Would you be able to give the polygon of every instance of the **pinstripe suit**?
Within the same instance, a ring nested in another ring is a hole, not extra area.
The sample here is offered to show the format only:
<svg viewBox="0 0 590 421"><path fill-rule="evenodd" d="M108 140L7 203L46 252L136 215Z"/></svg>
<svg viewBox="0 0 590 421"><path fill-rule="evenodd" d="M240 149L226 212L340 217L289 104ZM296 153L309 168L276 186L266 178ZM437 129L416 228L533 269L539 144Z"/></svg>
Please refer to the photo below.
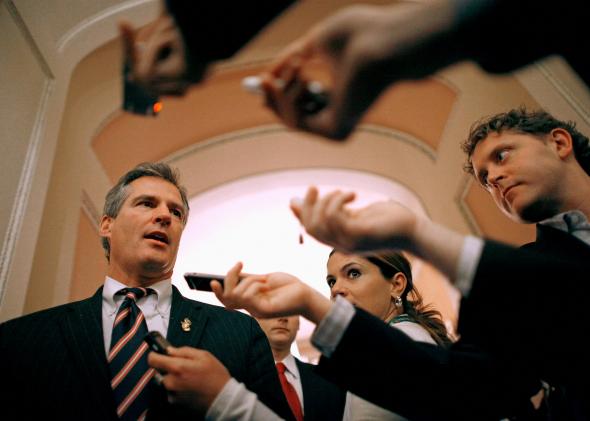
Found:
<svg viewBox="0 0 590 421"><path fill-rule="evenodd" d="M65 420L116 420L114 399L110 386L110 378L104 350L101 316L102 288L88 299L52 308L6 322L0 325L0 365L6 392L0 395L0 405L3 419L30 419L34 417ZM239 312L228 311L223 308L185 299L174 286L167 339L175 346L192 346L210 351L227 367L231 375L258 395L260 400L285 418L290 418L290 411L282 392L268 343L264 334L255 320ZM149 419L195 419L194 415L184 414L177 408L169 407L163 394L151 412ZM180 321L187 317L193 322L190 331L186 332L181 329Z"/></svg>

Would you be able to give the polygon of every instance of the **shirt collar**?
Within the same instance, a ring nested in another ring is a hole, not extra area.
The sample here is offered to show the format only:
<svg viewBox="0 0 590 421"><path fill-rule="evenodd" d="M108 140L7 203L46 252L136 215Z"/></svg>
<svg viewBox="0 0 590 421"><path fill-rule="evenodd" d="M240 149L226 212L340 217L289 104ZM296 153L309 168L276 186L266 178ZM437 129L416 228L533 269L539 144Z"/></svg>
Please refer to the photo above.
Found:
<svg viewBox="0 0 590 421"><path fill-rule="evenodd" d="M293 377L297 379L299 377L295 359L294 358L290 353L288 356L284 358L281 362L285 365L286 368Z"/></svg>
<svg viewBox="0 0 590 421"><path fill-rule="evenodd" d="M146 297L148 302L147 305L153 305L158 313L165 314L169 313L172 300L172 286L171 279L165 279L149 286L157 293ZM115 296L116 292L128 286L106 275L102 293L103 305L109 315L116 313L121 302L125 298L122 296Z"/></svg>
<svg viewBox="0 0 590 421"><path fill-rule="evenodd" d="M585 215L580 210L573 210L557 214L557 215L539 222L540 225L548 226L568 233L572 233L576 231L590 229L590 225Z"/></svg>

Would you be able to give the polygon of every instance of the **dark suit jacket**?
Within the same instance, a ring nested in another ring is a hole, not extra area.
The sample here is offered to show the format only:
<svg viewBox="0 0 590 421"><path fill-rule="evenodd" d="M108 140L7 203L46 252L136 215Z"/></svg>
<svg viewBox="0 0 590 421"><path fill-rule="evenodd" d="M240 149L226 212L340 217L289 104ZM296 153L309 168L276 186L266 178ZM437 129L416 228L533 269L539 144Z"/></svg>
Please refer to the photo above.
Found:
<svg viewBox="0 0 590 421"><path fill-rule="evenodd" d="M105 353L101 315L102 288L91 298L42 311L0 324L0 371L8 388L0 396L0 406L3 419L34 419L85 420L117 420ZM225 365L233 376L258 395L260 400L287 419L292 415L282 392L267 339L255 320L241 313L187 299L174 287L167 339L175 346L192 346L210 351ZM151 413L151 419L194 419L169 406L162 395L161 399ZM186 332L181 329L181 320L189 318L192 323L190 331Z"/></svg>
<svg viewBox="0 0 590 421"><path fill-rule="evenodd" d="M511 248L492 242L486 243L469 299L463 303L459 320L462 334L514 365L526 366L552 385L560 387L575 419L590 419L590 388L587 383L590 373L590 363L586 347L581 344L590 323L590 314L585 303L590 294L590 246L573 236L557 229L539 225L537 229L537 240L524 246L517 253ZM506 273L514 274L507 278Z"/></svg>
<svg viewBox="0 0 590 421"><path fill-rule="evenodd" d="M590 14L581 0L563 0L559 3L562 17L567 21L567 25L563 25L560 31L547 31L542 27L555 13L555 2L547 0L528 1L524 0L493 0L478 3L485 3L484 12L457 28L451 35L452 39L449 45L454 45L455 49L466 53L468 57L478 62L485 70L493 72L503 72L510 71L552 54L559 54L564 57L590 88L590 67L586 58L586 49L578 42L585 37L585 29ZM468 14L469 2L464 2L459 13ZM523 48L519 41L524 39L535 40Z"/></svg>
<svg viewBox="0 0 590 421"><path fill-rule="evenodd" d="M316 373L316 365L305 363L295 358L296 363L300 374L303 393L304 405L304 419L307 421L328 421L332 420L337 421L341 421L343 416L346 394L346 392L323 378Z"/></svg>
<svg viewBox="0 0 590 421"><path fill-rule="evenodd" d="M526 1L522 0L487 0L481 13L475 14L475 18L466 20L448 35L448 45L453 45L453 51L445 51L451 61L457 55L477 61L486 71L501 73L514 70L551 54L561 54L590 87L590 67L585 48L581 47L579 40L586 36L585 29L590 16L583 2L579 0L563 0L559 3L561 16L568 24L561 25L558 31L546 31L545 26L547 21L551 20L555 12L555 2L547 0ZM182 32L189 49L194 57L214 60L231 56L294 0L259 0L254 5L250 2L235 2L230 5L220 2L199 2L180 0L166 0L168 9L175 18ZM473 15L468 2L461 4L460 14ZM535 40L523 48L519 41L524 39ZM229 7L232 13L226 13Z"/></svg>
<svg viewBox="0 0 590 421"><path fill-rule="evenodd" d="M570 235L541 226L539 241L522 250L492 242L486 242L470 295L462 302L459 329L462 338L448 350L413 341L401 332L386 325L362 310L357 311L332 357L320 359L320 373L356 394L412 419L494 419L517 414L532 414L528 400L539 388L538 378L548 381L553 385L564 386L571 411L555 419L588 419L588 361L586 349L580 343L590 322L587 309L581 304L575 305L575 297L588 297L590 283L584 269L590 260L590 247ZM391 382L394 377L402 381Z"/></svg>
<svg viewBox="0 0 590 421"><path fill-rule="evenodd" d="M460 341L449 349L415 341L398 329L393 329L379 319L358 308L331 358L322 357L318 366L318 373L349 391L382 407L413 420L498 420L505 416L529 412L528 399L539 390L540 384L536 379L532 380L518 370L507 377L504 366L478 347Z"/></svg>

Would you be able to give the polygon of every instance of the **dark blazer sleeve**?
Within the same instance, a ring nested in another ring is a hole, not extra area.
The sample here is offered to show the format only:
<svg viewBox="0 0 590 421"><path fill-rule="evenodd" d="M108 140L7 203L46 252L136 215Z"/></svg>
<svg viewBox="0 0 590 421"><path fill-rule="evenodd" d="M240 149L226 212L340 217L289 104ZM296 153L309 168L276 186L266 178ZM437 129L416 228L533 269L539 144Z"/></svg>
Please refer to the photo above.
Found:
<svg viewBox="0 0 590 421"><path fill-rule="evenodd" d="M558 54L564 57L590 87L590 67L586 58L586 49L580 46L579 40L586 38L585 29L590 13L581 0L565 0L559 3L560 16L566 23L560 26L559 31L546 31L545 24L552 20L556 10L554 2L547 0L485 0L472 2L484 5L478 13L474 13L470 19L466 19L457 28L450 43L455 50L460 50L469 58L476 61L486 70L492 72L504 72L511 71L552 54ZM469 3L461 0L461 9L469 9Z"/></svg>
<svg viewBox="0 0 590 421"><path fill-rule="evenodd" d="M570 382L587 362L586 350L579 343L581 329L590 323L590 314L584 306L577 304L576 297L588 297L590 293L587 270L590 260L590 248L577 240L572 240L586 248L580 253L568 249L566 253L518 249L490 241L486 241L469 296L462 301L459 322L459 333L467 340L478 344L493 353L511 361L528 365L542 374L544 379ZM556 248L564 249L568 245L564 242L555 244Z"/></svg>
<svg viewBox="0 0 590 421"><path fill-rule="evenodd" d="M332 421L341 421L343 416L346 396L346 392L335 384L328 381L316 373L316 366L311 364L305 363L295 358L296 363L299 370L303 392L304 408L304 419L307 421L319 420Z"/></svg>
<svg viewBox="0 0 590 421"><path fill-rule="evenodd" d="M532 387L525 373L507 373L503 365L488 354L475 347L459 343L448 349L414 341L398 329L393 329L377 318L358 308L336 350L330 358L321 357L318 369L321 375L369 401L411 419L424 420L434 419L439 420L475 419L480 420L497 419L514 414L520 414L530 409L529 398L538 391L539 383L535 382Z"/></svg>

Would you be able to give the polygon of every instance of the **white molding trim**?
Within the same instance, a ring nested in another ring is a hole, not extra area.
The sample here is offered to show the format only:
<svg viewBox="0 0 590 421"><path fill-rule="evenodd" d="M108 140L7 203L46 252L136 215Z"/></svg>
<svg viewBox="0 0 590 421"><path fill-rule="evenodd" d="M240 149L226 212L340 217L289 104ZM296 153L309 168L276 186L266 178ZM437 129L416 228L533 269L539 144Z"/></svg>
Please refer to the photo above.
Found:
<svg viewBox="0 0 590 421"><path fill-rule="evenodd" d="M101 216L98 211L90 196L85 189L82 189L81 196L81 206L82 210L89 219L94 227L98 232L100 224Z"/></svg>
<svg viewBox="0 0 590 421"><path fill-rule="evenodd" d="M53 73L49 65L38 46L28 28L17 9L12 0L5 0L4 4L12 17L16 26L19 28L23 37L29 46L42 71L48 78L53 79L55 78Z"/></svg>
<svg viewBox="0 0 590 421"><path fill-rule="evenodd" d="M172 164L181 160L199 151L224 143L250 139L259 136L272 133L294 131L280 124L269 124L252 128L235 131L212 137L192 144L169 155L165 158L165 162ZM359 132L369 133L393 139L407 144L415 148L434 162L437 155L435 150L422 140L407 133L383 126L376 125L362 124L355 130Z"/></svg>
<svg viewBox="0 0 590 421"><path fill-rule="evenodd" d="M473 177L469 175L464 175L458 190L458 193L455 197L455 202L460 212L467 224L472 234L481 237L483 233L476 220L468 205L466 204L465 199L472 185L473 181Z"/></svg>
<svg viewBox="0 0 590 421"><path fill-rule="evenodd" d="M157 3L157 0L128 0L118 5L107 8L102 11L83 20L65 33L60 37L57 43L57 50L59 54L62 54L69 46L71 42L94 25L108 21L110 17L117 15L122 15L126 12L137 7L141 7L146 4L153 4Z"/></svg>
<svg viewBox="0 0 590 421"><path fill-rule="evenodd" d="M384 126L369 124L362 124L358 126L357 131L360 132L370 133L397 140L407 144L417 149L426 156L433 161L436 161L437 154L436 150L431 147L424 141L416 137L404 132Z"/></svg>
<svg viewBox="0 0 590 421"><path fill-rule="evenodd" d="M585 123L590 125L590 110L587 109L579 98L577 93L573 92L568 84L564 83L560 78L556 76L552 70L551 66L543 62L535 63L535 66L546 79L559 93L579 116L583 119Z"/></svg>
<svg viewBox="0 0 590 421"><path fill-rule="evenodd" d="M46 122L47 110L49 102L55 83L53 79L48 79L45 84L40 103L31 135L29 144L23 165L7 229L0 254L0 307L2 306L6 290L6 286L12 265L12 261L26 211L28 202L32 187L33 179L39 157Z"/></svg>

